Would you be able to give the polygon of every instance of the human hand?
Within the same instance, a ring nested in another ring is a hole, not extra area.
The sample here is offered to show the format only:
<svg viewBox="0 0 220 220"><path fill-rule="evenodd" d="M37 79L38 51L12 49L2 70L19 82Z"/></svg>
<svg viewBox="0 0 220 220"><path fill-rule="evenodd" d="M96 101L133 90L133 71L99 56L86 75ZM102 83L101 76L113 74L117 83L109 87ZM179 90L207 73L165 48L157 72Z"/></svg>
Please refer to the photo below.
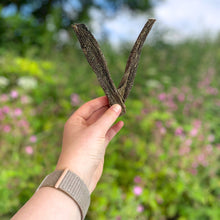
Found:
<svg viewBox="0 0 220 220"><path fill-rule="evenodd" d="M114 125L113 124L120 114L121 110L121 106L117 104L114 105L109 108L107 96L104 96L99 98L92 100L88 102L83 105L69 118L64 127L62 150L57 164L56 169L59 170L67 168L74 172L82 179L89 189L90 193L95 189L96 185L100 178L103 170L104 160L105 151L108 144L111 140L120 130L123 126L124 122L120 121Z"/></svg>

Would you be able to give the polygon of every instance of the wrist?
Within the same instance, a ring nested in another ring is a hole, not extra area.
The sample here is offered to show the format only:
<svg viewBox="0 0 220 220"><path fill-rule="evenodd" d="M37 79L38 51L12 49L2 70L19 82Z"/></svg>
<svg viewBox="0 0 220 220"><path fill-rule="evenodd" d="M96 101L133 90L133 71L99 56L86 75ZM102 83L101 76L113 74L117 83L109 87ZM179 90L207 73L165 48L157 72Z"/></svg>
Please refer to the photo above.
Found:
<svg viewBox="0 0 220 220"><path fill-rule="evenodd" d="M55 169L56 170L63 170L68 169L72 172L76 174L76 175L80 177L80 178L84 183L88 189L89 193L91 194L93 190L92 190L91 186L91 182L89 177L84 173L86 172L84 172L76 166L72 166L68 164L60 164L58 163Z"/></svg>
<svg viewBox="0 0 220 220"><path fill-rule="evenodd" d="M56 170L45 177L38 188L37 191L43 187L51 187L61 191L68 195L70 198L74 200L79 207L81 212L82 220L85 216L88 210L88 209L90 202L90 194L87 187L80 177L73 172L67 168L63 170Z"/></svg>

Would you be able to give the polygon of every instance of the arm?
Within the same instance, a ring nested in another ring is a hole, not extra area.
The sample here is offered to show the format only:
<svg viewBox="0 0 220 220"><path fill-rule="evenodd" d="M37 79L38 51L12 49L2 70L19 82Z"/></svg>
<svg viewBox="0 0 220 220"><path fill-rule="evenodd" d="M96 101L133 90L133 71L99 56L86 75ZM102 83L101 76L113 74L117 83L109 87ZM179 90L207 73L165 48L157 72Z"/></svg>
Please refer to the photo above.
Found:
<svg viewBox="0 0 220 220"><path fill-rule="evenodd" d="M118 104L114 105L109 108L107 99L105 96L93 100L86 103L77 110L68 120L65 125L64 129L62 149L56 168L58 170L68 168L76 174L83 180L91 194L95 188L101 176L103 168L105 151L107 146L110 141L119 131L123 127L123 122L120 121L114 125L113 124L120 114L121 108ZM25 219L42 219L40 220L49 219L81 219L80 211L76 203L68 196L64 193L56 189L48 187L43 187L38 190L31 198L15 215L12 219L14 220Z"/></svg>

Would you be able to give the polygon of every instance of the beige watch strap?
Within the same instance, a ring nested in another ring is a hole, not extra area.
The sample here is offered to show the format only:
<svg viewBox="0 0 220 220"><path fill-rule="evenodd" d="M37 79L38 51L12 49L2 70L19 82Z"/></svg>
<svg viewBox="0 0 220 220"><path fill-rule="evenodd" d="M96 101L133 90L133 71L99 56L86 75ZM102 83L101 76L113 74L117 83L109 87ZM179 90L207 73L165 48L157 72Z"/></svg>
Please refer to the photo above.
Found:
<svg viewBox="0 0 220 220"><path fill-rule="evenodd" d="M81 178L71 171L67 169L63 170L57 170L53 172L47 176L45 178L40 185L37 190L41 188L42 187L54 187L64 192L74 200L77 204L78 205L81 212L82 219L84 219L88 210L90 203L90 194L88 189L84 182L80 179Z"/></svg>

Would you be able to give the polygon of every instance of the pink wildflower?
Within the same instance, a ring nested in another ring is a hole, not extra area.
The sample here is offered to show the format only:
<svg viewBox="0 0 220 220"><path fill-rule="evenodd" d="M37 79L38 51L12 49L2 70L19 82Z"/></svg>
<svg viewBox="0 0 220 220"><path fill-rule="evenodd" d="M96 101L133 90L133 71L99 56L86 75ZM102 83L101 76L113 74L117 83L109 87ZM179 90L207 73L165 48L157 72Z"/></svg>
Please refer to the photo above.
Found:
<svg viewBox="0 0 220 220"><path fill-rule="evenodd" d="M194 119L193 126L196 128L200 128L202 123L200 120L196 119L195 121Z"/></svg>
<svg viewBox="0 0 220 220"><path fill-rule="evenodd" d="M80 99L78 94L74 93L72 94L71 95L71 102L72 106L76 106L80 104Z"/></svg>
<svg viewBox="0 0 220 220"><path fill-rule="evenodd" d="M183 129L180 127L175 130L175 135L178 136L183 134Z"/></svg>
<svg viewBox="0 0 220 220"><path fill-rule="evenodd" d="M197 128L193 128L190 132L190 134L193 138L194 137L198 134L198 129Z"/></svg>
<svg viewBox="0 0 220 220"><path fill-rule="evenodd" d="M197 159L198 159L198 162L202 163L205 159L205 155L203 153L199 155Z"/></svg>
<svg viewBox="0 0 220 220"><path fill-rule="evenodd" d="M21 95L21 102L22 104L26 104L30 102L28 101L30 101L28 96L23 95L22 97Z"/></svg>
<svg viewBox="0 0 220 220"><path fill-rule="evenodd" d="M181 102L183 102L185 99L185 95L182 93L181 92L178 96L178 100Z"/></svg>
<svg viewBox="0 0 220 220"><path fill-rule="evenodd" d="M190 151L190 147L188 146L183 146L185 147L181 147L179 150L179 155L183 156L184 155L189 153Z"/></svg>
<svg viewBox="0 0 220 220"><path fill-rule="evenodd" d="M141 177L139 176L135 176L134 179L135 184L136 183L140 183L141 181Z"/></svg>
<svg viewBox="0 0 220 220"><path fill-rule="evenodd" d="M37 137L34 135L32 135L29 140L30 140L31 143L35 143L37 141Z"/></svg>
<svg viewBox="0 0 220 220"><path fill-rule="evenodd" d="M196 170L198 169L193 168L191 169L190 170L190 171L192 175L196 175L198 171Z"/></svg>
<svg viewBox="0 0 220 220"><path fill-rule="evenodd" d="M166 93L162 93L158 95L158 98L160 101L164 101L166 98Z"/></svg>
<svg viewBox="0 0 220 220"><path fill-rule="evenodd" d="M195 160L192 164L192 168L197 168L198 166L198 164Z"/></svg>
<svg viewBox="0 0 220 220"><path fill-rule="evenodd" d="M14 116L18 116L22 115L22 110L20 108L16 108L14 111Z"/></svg>
<svg viewBox="0 0 220 220"><path fill-rule="evenodd" d="M12 90L10 94L11 98L15 99L16 98L18 97L18 92L16 90Z"/></svg>
<svg viewBox="0 0 220 220"><path fill-rule="evenodd" d="M168 107L169 107L171 111L175 111L179 108L178 107L171 98L170 101L169 99L167 103L166 103Z"/></svg>
<svg viewBox="0 0 220 220"><path fill-rule="evenodd" d="M3 106L2 111L2 112L6 114L9 113L10 109L8 106Z"/></svg>
<svg viewBox="0 0 220 220"><path fill-rule="evenodd" d="M187 139L185 142L186 147L187 146L191 146L192 142L192 140L191 139Z"/></svg>
<svg viewBox="0 0 220 220"><path fill-rule="evenodd" d="M218 93L218 89L217 88L209 87L206 89L207 94L213 95L217 95Z"/></svg>
<svg viewBox="0 0 220 220"><path fill-rule="evenodd" d="M141 113L142 111L142 114L148 114L149 110L147 108L143 108L145 109L142 109Z"/></svg>
<svg viewBox="0 0 220 220"><path fill-rule="evenodd" d="M161 121L157 121L156 124L157 127L160 128L162 127L162 122Z"/></svg>
<svg viewBox="0 0 220 220"><path fill-rule="evenodd" d="M9 133L11 130L11 126L9 125L5 125L3 128L3 130L5 133Z"/></svg>
<svg viewBox="0 0 220 220"><path fill-rule="evenodd" d="M29 126L29 124L27 120L19 120L18 122L18 126L21 127L23 127L28 128Z"/></svg>
<svg viewBox="0 0 220 220"><path fill-rule="evenodd" d="M3 102L8 101L8 95L4 94L3 93L0 97L0 101Z"/></svg>
<svg viewBox="0 0 220 220"><path fill-rule="evenodd" d="M134 194L138 196L141 195L143 190L142 189L140 186L135 186L133 190Z"/></svg>
<svg viewBox="0 0 220 220"><path fill-rule="evenodd" d="M31 146L27 146L25 147L25 151L28 155L32 155L33 153L33 148Z"/></svg>
<svg viewBox="0 0 220 220"><path fill-rule="evenodd" d="M159 133L163 135L166 134L166 129L163 127L162 127L158 130L161 132Z"/></svg>
<svg viewBox="0 0 220 220"><path fill-rule="evenodd" d="M137 213L138 212L140 213L144 211L144 206L142 205L138 205L137 209Z"/></svg>

